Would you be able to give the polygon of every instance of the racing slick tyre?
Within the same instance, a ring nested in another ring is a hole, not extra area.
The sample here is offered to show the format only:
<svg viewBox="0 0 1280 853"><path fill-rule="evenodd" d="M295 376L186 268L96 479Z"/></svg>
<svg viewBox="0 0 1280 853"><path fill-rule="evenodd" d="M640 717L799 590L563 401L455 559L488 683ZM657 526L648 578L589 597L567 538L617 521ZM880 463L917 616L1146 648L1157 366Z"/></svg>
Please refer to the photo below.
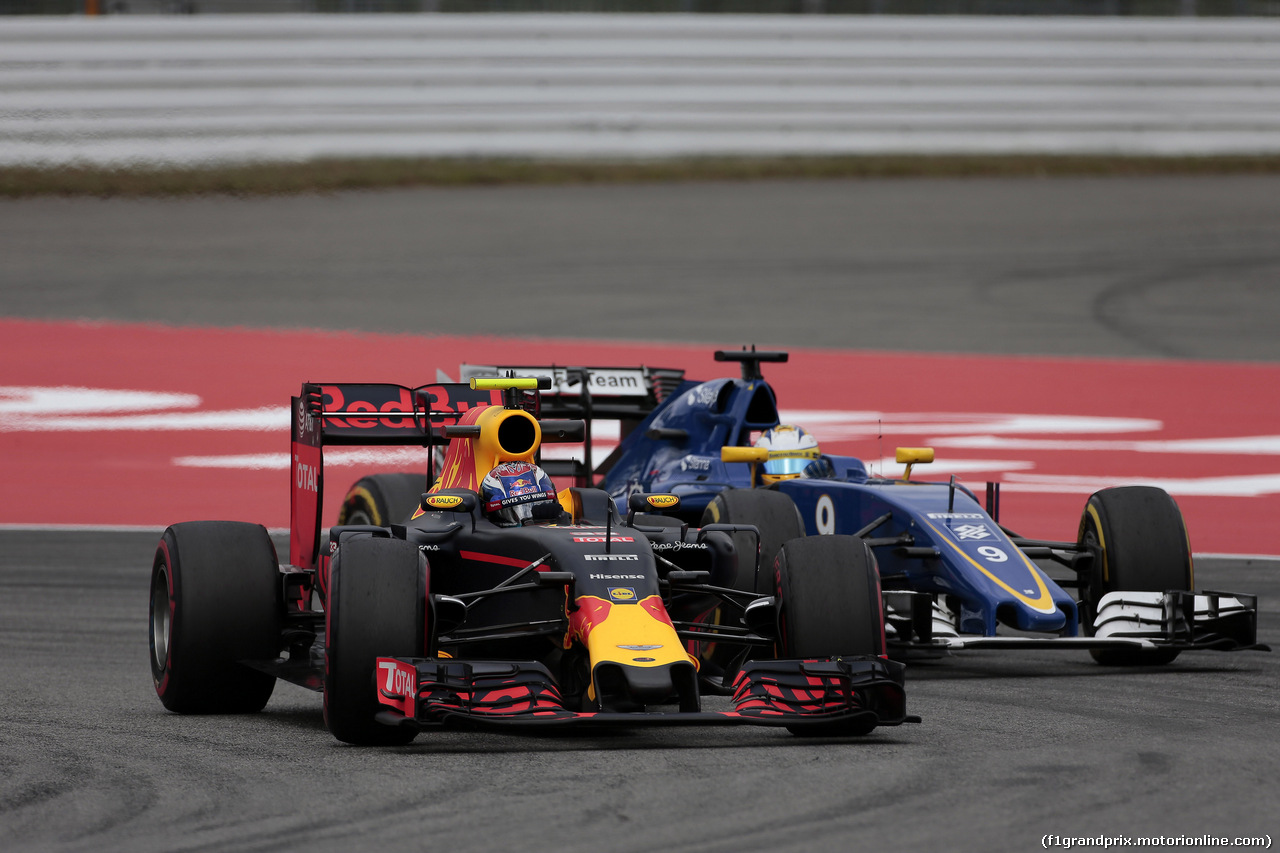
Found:
<svg viewBox="0 0 1280 853"><path fill-rule="evenodd" d="M712 523L743 524L755 525L760 531L759 575L754 577L756 537L748 533L733 533L734 544L739 558L738 575L733 588L764 594L773 594L772 568L775 558L784 542L806 535L803 521L792 499L781 492L765 489L730 489L719 493L708 505L699 524L703 526Z"/></svg>
<svg viewBox="0 0 1280 853"><path fill-rule="evenodd" d="M264 708L274 689L276 677L242 665L241 661L275 661L280 648L283 593L275 548L264 526L242 522L204 521L172 525L163 534L154 557L151 577L149 614L151 663L154 686L163 706L177 713L254 713Z"/></svg>
<svg viewBox="0 0 1280 853"><path fill-rule="evenodd" d="M417 473L388 473L364 477L352 486L344 498L337 521L338 525L363 525L386 526L403 523L415 512L427 487L425 475Z"/></svg>
<svg viewBox="0 0 1280 853"><path fill-rule="evenodd" d="M1078 545L1096 554L1083 589L1089 612L1084 626L1086 633L1092 635L1097 603L1109 592L1125 590L1155 592L1194 589L1192 560L1187 532L1180 510L1171 496L1158 487L1130 486L1106 489L1095 493L1088 500L1080 523ZM1178 656L1178 650L1109 648L1089 650L1096 661L1109 666L1166 665Z"/></svg>
<svg viewBox="0 0 1280 853"><path fill-rule="evenodd" d="M342 545L331 566L326 616L326 661L324 681L324 719L329 730L339 741L359 745L399 745L412 741L417 732L411 728L387 726L377 722L374 715L383 707L377 702L376 657L422 657L424 653L427 615L428 573L425 561L414 544L395 539L363 537L350 539Z"/></svg>
<svg viewBox="0 0 1280 853"><path fill-rule="evenodd" d="M794 659L881 655L885 654L885 644L880 583L877 565L869 547L858 536L826 535L789 540L779 550L774 567L775 594L780 604L779 657ZM876 719L871 714L848 721L822 726L788 727L793 734L806 736L863 735L875 729Z"/></svg>

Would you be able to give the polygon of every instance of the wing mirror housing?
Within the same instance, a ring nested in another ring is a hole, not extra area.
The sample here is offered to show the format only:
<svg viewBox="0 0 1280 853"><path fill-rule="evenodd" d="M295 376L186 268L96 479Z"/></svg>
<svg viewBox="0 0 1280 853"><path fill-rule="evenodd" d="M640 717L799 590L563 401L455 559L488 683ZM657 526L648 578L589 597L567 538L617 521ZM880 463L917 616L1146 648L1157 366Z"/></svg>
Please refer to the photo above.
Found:
<svg viewBox="0 0 1280 853"><path fill-rule="evenodd" d="M452 512L472 513L477 505L478 499L474 493L466 493L462 494L449 492L450 493L425 493L421 495L420 504L421 510L425 512L447 511Z"/></svg>
<svg viewBox="0 0 1280 853"><path fill-rule="evenodd" d="M629 511L627 521L627 526L634 526L634 517L637 512L654 512L661 513L677 510L680 504L680 499L677 495L662 493L638 493L630 496L628 503Z"/></svg>
<svg viewBox="0 0 1280 853"><path fill-rule="evenodd" d="M721 450L721 460L726 463L747 463L751 465L751 484L753 488L760 484L760 465L768 461L769 457L769 452L767 448L758 447L730 446L723 446Z"/></svg>
<svg viewBox="0 0 1280 853"><path fill-rule="evenodd" d="M932 463L934 459L934 449L930 447L897 447L895 454L895 462L906 465L903 482L909 481L914 465Z"/></svg>

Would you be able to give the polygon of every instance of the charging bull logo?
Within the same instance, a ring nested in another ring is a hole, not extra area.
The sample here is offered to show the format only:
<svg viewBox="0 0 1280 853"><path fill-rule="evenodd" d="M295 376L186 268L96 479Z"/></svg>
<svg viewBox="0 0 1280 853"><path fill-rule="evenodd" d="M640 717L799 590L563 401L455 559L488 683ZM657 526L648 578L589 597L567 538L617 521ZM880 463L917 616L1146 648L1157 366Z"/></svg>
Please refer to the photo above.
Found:
<svg viewBox="0 0 1280 853"><path fill-rule="evenodd" d="M605 661L612 661L627 665L659 666L672 663L694 663L676 632L660 596L652 595L641 598L634 586L609 586L605 598L585 595L578 598L578 609L569 614L569 629L564 639L564 648L570 648L576 641L586 647L593 665ZM652 660L639 661L634 657L637 650L649 652Z"/></svg>

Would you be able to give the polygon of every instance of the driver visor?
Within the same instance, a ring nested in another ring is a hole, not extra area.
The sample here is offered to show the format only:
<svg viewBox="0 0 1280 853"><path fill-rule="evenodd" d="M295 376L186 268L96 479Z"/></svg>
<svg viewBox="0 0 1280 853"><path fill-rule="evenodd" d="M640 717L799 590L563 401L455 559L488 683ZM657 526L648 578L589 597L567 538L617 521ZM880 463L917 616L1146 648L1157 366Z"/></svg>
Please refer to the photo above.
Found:
<svg viewBox="0 0 1280 853"><path fill-rule="evenodd" d="M789 457L770 459L764 463L764 473L772 475L800 474L817 457L805 457L793 456Z"/></svg>

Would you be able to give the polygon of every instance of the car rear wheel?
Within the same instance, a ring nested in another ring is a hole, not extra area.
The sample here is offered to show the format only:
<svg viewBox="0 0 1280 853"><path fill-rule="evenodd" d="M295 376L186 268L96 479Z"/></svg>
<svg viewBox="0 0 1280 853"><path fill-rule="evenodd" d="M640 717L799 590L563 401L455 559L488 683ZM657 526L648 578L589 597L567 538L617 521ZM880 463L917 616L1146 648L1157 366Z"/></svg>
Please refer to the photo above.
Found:
<svg viewBox="0 0 1280 853"><path fill-rule="evenodd" d="M347 539L331 565L326 616L326 662L324 684L324 716L327 728L339 740L356 745L395 745L407 743L417 735L413 729L383 725L374 719L381 707L377 700L376 663L377 657L423 657L426 647L428 574L425 560L413 544L400 540L368 537Z"/></svg>
<svg viewBox="0 0 1280 853"><path fill-rule="evenodd" d="M408 520L420 505L421 496L427 489L425 475L417 473L389 473L373 475L362 478L350 488L343 501L338 518L338 525L365 525L386 526L403 523Z"/></svg>
<svg viewBox="0 0 1280 853"><path fill-rule="evenodd" d="M764 594L773 594L772 566L782 544L789 540L805 536L804 523L791 497L776 491L764 489L731 489L719 493L705 509L700 525L715 523L755 525L760 530L759 547L759 574L755 575L756 537L747 533L734 533L733 538L738 557L738 574L733 588Z"/></svg>
<svg viewBox="0 0 1280 853"><path fill-rule="evenodd" d="M273 661L279 652L282 590L275 547L263 526L238 522L204 521L173 525L165 531L156 552L152 567L149 614L151 666L155 690L166 709L181 713L252 713L262 710L274 690L275 676L246 667L241 661Z"/></svg>
<svg viewBox="0 0 1280 853"><path fill-rule="evenodd" d="M1095 556L1083 591L1087 614L1084 629L1091 636L1097 604L1106 593L1118 591L1162 592L1194 589L1192 558L1185 524L1178 506L1170 495L1159 488L1139 486L1106 489L1095 493L1089 499L1083 512L1078 535L1079 545L1093 552ZM1169 663L1178 656L1178 651L1165 649L1150 650L1122 648L1092 649L1091 654L1100 664L1115 666L1159 665Z"/></svg>
<svg viewBox="0 0 1280 853"><path fill-rule="evenodd" d="M779 657L803 659L845 656L879 656L885 653L884 623L878 569L870 549L862 539L853 536L831 535L796 539L786 542L779 551L774 568L775 593L780 604ZM868 733L877 725L873 714L828 726L789 728L795 735L859 735Z"/></svg>

